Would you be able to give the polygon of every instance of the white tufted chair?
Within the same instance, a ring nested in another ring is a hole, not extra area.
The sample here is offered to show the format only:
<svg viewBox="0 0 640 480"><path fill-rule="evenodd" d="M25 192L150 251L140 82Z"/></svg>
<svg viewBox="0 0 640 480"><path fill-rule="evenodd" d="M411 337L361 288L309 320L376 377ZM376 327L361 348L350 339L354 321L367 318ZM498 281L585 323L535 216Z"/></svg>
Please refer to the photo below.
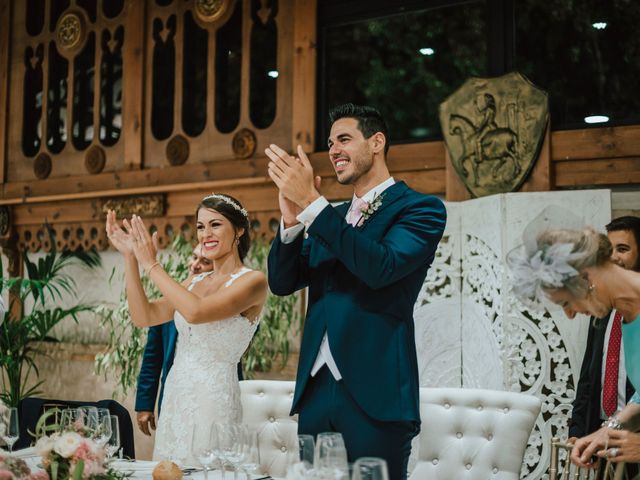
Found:
<svg viewBox="0 0 640 480"><path fill-rule="evenodd" d="M292 403L295 382L291 381L257 380L245 380L240 382L241 396L243 411L243 422L258 432L258 438L260 453L261 472L275 477L285 477L288 464L292 462L292 455L297 454L297 416L291 417L289 413Z"/></svg>
<svg viewBox="0 0 640 480"><path fill-rule="evenodd" d="M410 480L476 480L519 480L521 466L528 439L541 407L541 401L537 397L513 392L457 388L420 388L420 411L422 422L422 430L418 438L418 461L410 476Z"/></svg>

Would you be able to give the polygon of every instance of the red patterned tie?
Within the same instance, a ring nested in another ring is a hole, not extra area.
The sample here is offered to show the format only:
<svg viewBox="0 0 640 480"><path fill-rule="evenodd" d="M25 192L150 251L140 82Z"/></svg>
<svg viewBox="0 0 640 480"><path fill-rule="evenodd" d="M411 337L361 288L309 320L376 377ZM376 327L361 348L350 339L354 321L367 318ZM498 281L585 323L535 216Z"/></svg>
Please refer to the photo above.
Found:
<svg viewBox="0 0 640 480"><path fill-rule="evenodd" d="M607 416L613 415L617 409L618 401L618 379L621 339L621 321L622 317L620 313L616 311L614 317L609 339L606 361L604 381L602 397L603 399L603 410Z"/></svg>

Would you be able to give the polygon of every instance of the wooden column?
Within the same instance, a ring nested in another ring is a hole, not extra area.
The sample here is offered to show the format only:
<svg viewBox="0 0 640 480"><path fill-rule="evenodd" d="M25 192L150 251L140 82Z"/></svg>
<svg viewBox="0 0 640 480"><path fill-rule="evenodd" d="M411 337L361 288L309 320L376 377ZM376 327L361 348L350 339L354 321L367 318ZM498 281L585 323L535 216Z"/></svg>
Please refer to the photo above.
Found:
<svg viewBox="0 0 640 480"><path fill-rule="evenodd" d="M8 133L7 124L9 101L9 68L10 46L11 22L11 0L0 0L0 183L6 183L6 168L8 161Z"/></svg>
<svg viewBox="0 0 640 480"><path fill-rule="evenodd" d="M123 46L123 117L122 138L124 142L124 160L125 168L138 169L142 166L143 141L144 83L145 73L144 68L145 64L144 60L145 20L145 1L137 0L129 0L126 9L127 20L125 26L125 38Z"/></svg>
<svg viewBox="0 0 640 480"><path fill-rule="evenodd" d="M296 148L299 143L306 152L312 152L314 148L315 121L316 111L316 26L317 0L294 0L294 37L292 111L292 149Z"/></svg>

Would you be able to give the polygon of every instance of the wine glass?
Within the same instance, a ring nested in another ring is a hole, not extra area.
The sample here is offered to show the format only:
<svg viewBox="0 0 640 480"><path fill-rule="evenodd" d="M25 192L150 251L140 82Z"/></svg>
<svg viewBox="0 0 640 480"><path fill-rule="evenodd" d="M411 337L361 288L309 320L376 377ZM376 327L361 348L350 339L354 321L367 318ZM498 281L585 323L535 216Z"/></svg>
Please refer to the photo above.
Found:
<svg viewBox="0 0 640 480"><path fill-rule="evenodd" d="M260 455L258 437L257 431L253 430L246 426L244 443L245 453L244 459L242 467L246 474L248 480L250 479L252 474L256 472L260 467Z"/></svg>
<svg viewBox="0 0 640 480"><path fill-rule="evenodd" d="M370 457L362 457L356 461L353 467L353 473L352 480L389 480L387 465L386 461L382 458Z"/></svg>
<svg viewBox="0 0 640 480"><path fill-rule="evenodd" d="M112 457L117 453L120 448L120 442L119 421L117 415L110 415L109 418L111 431L111 435L107 441L105 449L108 458Z"/></svg>
<svg viewBox="0 0 640 480"><path fill-rule="evenodd" d="M104 447L112 436L112 424L110 415L103 415L100 420L98 427L94 432L92 436L93 440L101 447Z"/></svg>
<svg viewBox="0 0 640 480"><path fill-rule="evenodd" d="M7 411L3 413L2 422L3 422L2 437L9 449L9 451L11 454L13 445L18 440L19 436L18 408L12 407L7 409Z"/></svg>
<svg viewBox="0 0 640 480"><path fill-rule="evenodd" d="M84 427L84 423L81 412L76 408L68 408L63 410L61 418L61 430L66 431L72 431L76 432L81 431Z"/></svg>
<svg viewBox="0 0 640 480"><path fill-rule="evenodd" d="M303 462L306 468L309 469L313 467L315 451L315 443L313 435L302 434L297 435L298 445L298 452L299 456L298 461Z"/></svg>
<svg viewBox="0 0 640 480"><path fill-rule="evenodd" d="M78 406L79 417L82 422L84 428L83 432L85 436L91 437L97 429L99 424L98 419L98 411L97 407L93 406Z"/></svg>
<svg viewBox="0 0 640 480"><path fill-rule="evenodd" d="M195 458L203 466L204 476L205 480L208 480L208 472L210 467L216 459L216 455L214 452L214 441L215 429L211 423L202 423L196 422L193 428L192 437L192 452Z"/></svg>
<svg viewBox="0 0 640 480"><path fill-rule="evenodd" d="M324 432L318 434L316 448L314 458L314 469L322 471L331 472L332 476L348 478L348 465L346 449L342 435L337 432Z"/></svg>
<svg viewBox="0 0 640 480"><path fill-rule="evenodd" d="M231 442L230 447L225 452L225 459L232 465L234 472L234 480L237 480L238 471L244 459L245 451L243 447L244 435L245 432L244 425L236 424L231 424L229 429L231 434Z"/></svg>

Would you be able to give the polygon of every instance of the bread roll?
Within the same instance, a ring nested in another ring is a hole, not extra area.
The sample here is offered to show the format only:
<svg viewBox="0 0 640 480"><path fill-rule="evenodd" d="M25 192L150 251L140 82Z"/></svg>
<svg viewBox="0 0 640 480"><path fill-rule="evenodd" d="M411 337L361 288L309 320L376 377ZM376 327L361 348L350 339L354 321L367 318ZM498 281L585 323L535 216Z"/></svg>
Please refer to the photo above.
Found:
<svg viewBox="0 0 640 480"><path fill-rule="evenodd" d="M181 469L175 463L168 460L163 460L154 468L152 472L152 476L153 480L181 480L183 476Z"/></svg>

